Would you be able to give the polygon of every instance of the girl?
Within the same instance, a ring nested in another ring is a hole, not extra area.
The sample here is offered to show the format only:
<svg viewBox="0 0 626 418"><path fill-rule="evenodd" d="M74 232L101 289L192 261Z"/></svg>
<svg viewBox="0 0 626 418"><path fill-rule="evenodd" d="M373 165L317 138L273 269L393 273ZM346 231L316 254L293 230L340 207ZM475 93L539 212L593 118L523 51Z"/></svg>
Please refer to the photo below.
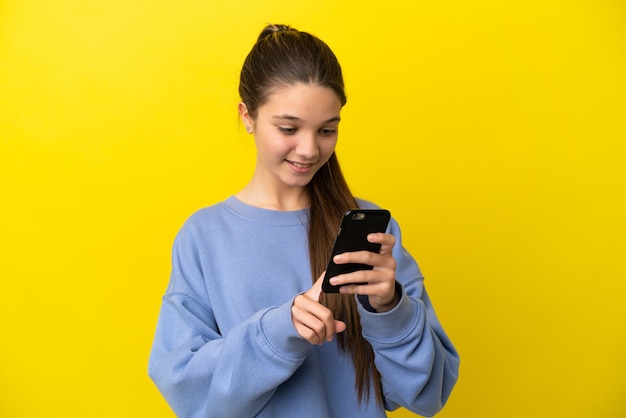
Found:
<svg viewBox="0 0 626 418"><path fill-rule="evenodd" d="M374 269L333 277L331 284L342 285L340 294L322 294L320 278L326 266L341 217L350 207L375 208L374 204L352 197L334 153L341 110L346 101L340 65L330 48L318 38L281 24L265 27L241 68L239 113L248 133L254 134L257 151L256 169L248 185L233 197L193 214L180 231L174 243L171 279L163 301L149 364L149 374L176 414L181 417L385 417L385 412L402 406L422 415L432 416L443 407L458 377L459 357L439 323L423 284L423 278L415 261L401 246L399 226L392 218L387 233L371 234L367 239L382 246L379 253L355 252L340 254L334 262L369 264Z"/></svg>

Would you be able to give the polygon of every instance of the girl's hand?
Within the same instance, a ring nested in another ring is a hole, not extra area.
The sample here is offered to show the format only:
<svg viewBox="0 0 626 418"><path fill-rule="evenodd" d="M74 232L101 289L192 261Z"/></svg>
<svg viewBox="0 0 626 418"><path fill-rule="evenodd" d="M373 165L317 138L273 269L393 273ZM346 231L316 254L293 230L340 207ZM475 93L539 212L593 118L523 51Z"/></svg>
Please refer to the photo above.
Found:
<svg viewBox="0 0 626 418"><path fill-rule="evenodd" d="M373 233L368 235L368 241L375 243L381 243L379 254L367 251L349 252L335 256L334 262L338 264L359 263L374 266L373 270L364 270L336 276L329 281L333 285L341 285L340 294L354 294L367 295L371 306L378 312L385 312L394 308L397 304L400 297L396 292L395 277L396 262L392 255L392 250L395 243L395 238L392 234L380 233Z"/></svg>
<svg viewBox="0 0 626 418"><path fill-rule="evenodd" d="M306 292L296 297L291 309L292 320L295 327L300 336L308 341L312 344L320 345L327 341L331 341L336 333L342 332L346 329L346 325L343 321L334 320L332 313L329 309L318 302L322 291L321 286L324 274L323 272L313 286Z"/></svg>

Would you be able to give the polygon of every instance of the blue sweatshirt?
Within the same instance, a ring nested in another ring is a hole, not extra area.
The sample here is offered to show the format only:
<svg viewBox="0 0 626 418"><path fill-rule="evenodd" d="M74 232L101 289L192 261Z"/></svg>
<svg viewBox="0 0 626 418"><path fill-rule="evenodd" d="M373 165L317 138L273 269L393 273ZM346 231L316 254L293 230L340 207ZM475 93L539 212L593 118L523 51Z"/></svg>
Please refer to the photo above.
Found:
<svg viewBox="0 0 626 418"><path fill-rule="evenodd" d="M309 289L312 284L307 235L308 209L285 212L256 208L231 197L225 201L197 212L186 221L174 243L171 278L163 300L149 363L149 374L178 417L287 417L310 418L386 417L384 409L377 405L372 386L370 400L362 405L358 400L351 358L339 350L336 339L320 346L313 345L299 336L291 320L291 307L295 296ZM423 278L415 261L402 246L399 227L392 218L388 230L397 238L393 254L397 264L397 281L403 295L397 306L387 313L373 313L357 300L364 337L371 343L375 353L375 363L381 375L386 409L392 410L402 406L422 415L432 416L443 407L457 379L459 362L458 354L439 323L423 285ZM361 208L376 207L369 202L359 201Z"/></svg>

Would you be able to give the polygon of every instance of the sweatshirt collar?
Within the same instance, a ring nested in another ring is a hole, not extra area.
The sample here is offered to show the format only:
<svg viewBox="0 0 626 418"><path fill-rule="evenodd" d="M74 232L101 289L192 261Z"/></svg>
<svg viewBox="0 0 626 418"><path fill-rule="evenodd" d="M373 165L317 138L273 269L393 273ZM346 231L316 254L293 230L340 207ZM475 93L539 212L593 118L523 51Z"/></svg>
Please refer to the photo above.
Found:
<svg viewBox="0 0 626 418"><path fill-rule="evenodd" d="M231 196L222 203L222 204L241 217L253 221L273 225L280 225L284 226L295 225L304 225L308 224L309 212L308 208L292 211L285 211L273 210L261 208L247 204L238 199L234 196Z"/></svg>

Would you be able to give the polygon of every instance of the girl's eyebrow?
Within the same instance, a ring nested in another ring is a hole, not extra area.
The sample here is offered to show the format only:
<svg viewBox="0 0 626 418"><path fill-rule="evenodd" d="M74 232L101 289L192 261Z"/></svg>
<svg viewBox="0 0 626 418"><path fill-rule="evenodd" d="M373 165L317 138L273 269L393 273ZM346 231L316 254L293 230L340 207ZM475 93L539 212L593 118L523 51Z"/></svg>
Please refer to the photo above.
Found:
<svg viewBox="0 0 626 418"><path fill-rule="evenodd" d="M285 114L283 115L276 115L271 118L275 119L286 120L297 122L301 122L303 120L302 119L292 115ZM328 123L339 122L340 120L340 116L336 116L334 117L329 119L324 122L324 123Z"/></svg>

